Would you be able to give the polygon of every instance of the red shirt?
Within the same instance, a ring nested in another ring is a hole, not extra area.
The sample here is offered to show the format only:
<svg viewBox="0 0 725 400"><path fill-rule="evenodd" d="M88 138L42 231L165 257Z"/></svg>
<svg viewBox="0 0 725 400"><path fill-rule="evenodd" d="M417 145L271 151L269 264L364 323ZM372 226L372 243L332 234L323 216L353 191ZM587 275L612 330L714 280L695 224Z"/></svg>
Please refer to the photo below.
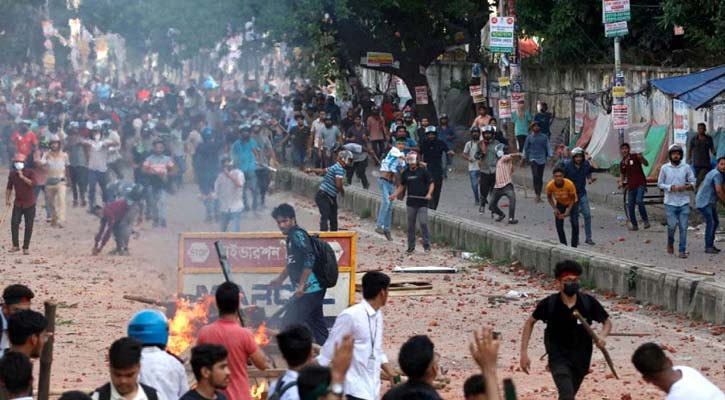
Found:
<svg viewBox="0 0 725 400"><path fill-rule="evenodd" d="M29 131L22 135L18 130L12 135L11 140L16 146L16 152L23 154L27 156L32 152L34 144L36 147L39 143L33 132Z"/></svg>
<svg viewBox="0 0 725 400"><path fill-rule="evenodd" d="M213 323L201 328L198 335L197 344L216 344L223 345L228 351L228 361L230 372L230 382L225 392L229 400L252 400L250 391L247 367L247 359L258 350L254 337L250 330L242 327L238 322L219 319Z"/></svg>
<svg viewBox="0 0 725 400"><path fill-rule="evenodd" d="M6 190L9 191L15 189L15 197L14 206L24 208L30 208L36 204L36 196L33 189L35 182L35 173L31 170L23 170L23 175L32 181L32 185L29 185L19 177L18 171L12 170L9 175Z"/></svg>
<svg viewBox="0 0 725 400"><path fill-rule="evenodd" d="M635 155L630 154L627 158L623 159L620 165L620 175L626 179L628 190L633 190L646 185L647 181L639 158Z"/></svg>
<svg viewBox="0 0 725 400"><path fill-rule="evenodd" d="M104 206L103 213L103 217L106 218L110 225L121 219L126 213L128 209L128 205L126 199L122 199L109 203Z"/></svg>

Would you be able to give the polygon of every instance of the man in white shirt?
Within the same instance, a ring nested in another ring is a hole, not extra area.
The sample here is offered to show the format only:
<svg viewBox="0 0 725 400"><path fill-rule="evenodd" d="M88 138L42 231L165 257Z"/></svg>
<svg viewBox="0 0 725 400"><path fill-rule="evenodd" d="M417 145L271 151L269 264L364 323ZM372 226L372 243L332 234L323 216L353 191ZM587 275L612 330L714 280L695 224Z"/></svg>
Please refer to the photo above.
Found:
<svg viewBox="0 0 725 400"><path fill-rule="evenodd" d="M31 301L35 294L26 286L19 284L14 284L6 287L3 292L2 298L3 302L2 307L2 312L0 312L0 359L10 347L10 343L8 335L8 320L10 315L18 311L31 309Z"/></svg>
<svg viewBox="0 0 725 400"><path fill-rule="evenodd" d="M22 353L16 352L10 352L0 360L0 397L9 400L34 400L31 395L33 380L32 374L33 366L28 356Z"/></svg>
<svg viewBox="0 0 725 400"><path fill-rule="evenodd" d="M214 194L219 204L220 218L220 232L227 232L231 223L231 232L240 232L241 228L240 224L241 218L241 214L244 209L243 195L245 180L244 173L239 169L235 167L230 157L224 157L221 161L221 171L215 182L214 189Z"/></svg>
<svg viewBox="0 0 725 400"><path fill-rule="evenodd" d="M107 188L108 180L108 163L109 149L116 144L114 142L103 138L98 124L93 124L89 139L83 139L82 143L89 149L88 153L88 184L89 210L92 210L96 204L96 185L100 186L102 200L103 204L109 200Z"/></svg>
<svg viewBox="0 0 725 400"><path fill-rule="evenodd" d="M96 389L92 395L92 400L158 400L157 392L154 388L138 383L138 378L141 367L141 356L143 344L136 339L129 337L125 337L115 341L111 346L109 350L109 360L110 382Z"/></svg>
<svg viewBox="0 0 725 400"><path fill-rule="evenodd" d="M312 349L313 337L311 332L306 326L298 324L294 324L289 326L276 336L279 349L288 365L288 369L279 379L270 385L268 393L269 397L275 396L280 400L300 400L299 393L297 386L297 380L301 369L310 363L313 358L313 353Z"/></svg>
<svg viewBox="0 0 725 400"><path fill-rule="evenodd" d="M381 368L391 380L395 373L389 364L387 357L382 350L383 332L383 317L381 309L387 302L390 279L386 274L379 272L368 272L363 276L362 283L364 301L348 308L338 315L327 340L323 346L317 360L320 365L327 366L331 363L336 346L340 344L346 335L352 335L355 343L353 353L352 363L345 377L344 392L348 400L376 400L380 399L381 377Z"/></svg>
<svg viewBox="0 0 725 400"><path fill-rule="evenodd" d="M645 381L654 385L667 394L665 400L725 400L725 394L715 385L694 369L686 366L673 366L672 360L667 357L661 347L655 343L644 344L637 348L632 356L632 362Z"/></svg>
<svg viewBox="0 0 725 400"><path fill-rule="evenodd" d="M683 148L679 144L674 144L669 147L668 152L670 162L662 166L658 179L658 187L665 192L664 201L668 227L667 234L667 250L668 254L674 254L674 231L679 228L679 258L686 258L690 254L686 251L687 231L690 210L690 198L689 191L694 191L696 180L691 167L682 161L684 154Z"/></svg>
<svg viewBox="0 0 725 400"><path fill-rule="evenodd" d="M324 110L320 110L317 119L313 120L311 124L311 134L314 139L313 142L315 153L313 154L314 158L315 168L324 168L323 159L320 154L323 147L323 142L321 136L321 132L325 127L325 120L326 114Z"/></svg>

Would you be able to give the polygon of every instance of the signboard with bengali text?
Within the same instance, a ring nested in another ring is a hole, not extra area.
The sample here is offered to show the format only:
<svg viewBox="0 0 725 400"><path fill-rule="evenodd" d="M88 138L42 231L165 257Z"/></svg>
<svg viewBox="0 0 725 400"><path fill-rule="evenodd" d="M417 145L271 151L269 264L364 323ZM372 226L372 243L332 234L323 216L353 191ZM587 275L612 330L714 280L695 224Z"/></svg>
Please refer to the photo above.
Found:
<svg viewBox="0 0 725 400"><path fill-rule="evenodd" d="M628 33L628 28L627 21L619 21L617 22L605 23L605 37L609 38L611 37L626 36Z"/></svg>
<svg viewBox="0 0 725 400"><path fill-rule="evenodd" d="M374 52L367 52L366 63L368 66L379 67L393 67L394 63L394 59L392 53Z"/></svg>
<svg viewBox="0 0 725 400"><path fill-rule="evenodd" d="M428 104L428 97L427 86L415 86L415 88L416 104L420 105L424 105Z"/></svg>
<svg viewBox="0 0 725 400"><path fill-rule="evenodd" d="M243 304L264 307L267 315L271 315L291 297L293 290L288 279L281 288L273 288L268 284L286 267L286 248L284 235L278 232L224 233L180 233L179 238L178 271L178 293L193 296L197 296L214 293L217 286L225 281L214 245L214 241L221 241L225 249L234 282L240 285L245 295ZM330 243L338 258L339 274L337 285L333 288L327 289L325 300L324 313L328 316L334 316L355 302L356 241L355 232L340 231L320 233L320 237Z"/></svg>
<svg viewBox="0 0 725 400"><path fill-rule="evenodd" d="M673 99L673 139L673 143L681 145L686 155L686 147L689 128L689 110L686 103L677 99Z"/></svg>
<svg viewBox="0 0 725 400"><path fill-rule="evenodd" d="M506 53L510 54L514 52L514 17L502 17L490 16L489 21L490 34L489 37L489 48L492 53Z"/></svg>
<svg viewBox="0 0 725 400"><path fill-rule="evenodd" d="M612 105L612 114L613 128L618 129L627 128L629 124L628 115L628 107L625 103L625 105Z"/></svg>
<svg viewBox="0 0 725 400"><path fill-rule="evenodd" d="M603 9L604 17L604 23L607 23L623 21L629 21L631 17L630 6L630 0L604 0L604 5Z"/></svg>

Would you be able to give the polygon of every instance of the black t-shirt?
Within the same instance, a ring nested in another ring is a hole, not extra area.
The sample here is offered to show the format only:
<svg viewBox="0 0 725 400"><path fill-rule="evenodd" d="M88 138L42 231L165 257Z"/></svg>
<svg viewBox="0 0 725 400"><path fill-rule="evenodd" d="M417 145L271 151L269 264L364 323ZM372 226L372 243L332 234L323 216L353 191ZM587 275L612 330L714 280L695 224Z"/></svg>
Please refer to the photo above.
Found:
<svg viewBox="0 0 725 400"><path fill-rule="evenodd" d="M427 400L443 400L432 386L422 382L409 381L404 384L395 387L391 389L383 396L382 400L402 400L406 399Z"/></svg>
<svg viewBox="0 0 725 400"><path fill-rule="evenodd" d="M227 400L226 396L222 393L217 391L216 393L216 397L213 399L209 399L205 397L200 394L195 390L190 390L184 394L179 400Z"/></svg>
<svg viewBox="0 0 725 400"><path fill-rule="evenodd" d="M311 133L309 127L305 126L301 128L299 126L295 126L290 129L289 133L291 136L291 140L294 147L298 149L306 149L309 137Z"/></svg>
<svg viewBox="0 0 725 400"><path fill-rule="evenodd" d="M610 317L600 303L592 296L579 292L575 306L570 309L563 302L559 293L554 294L540 301L532 315L534 319L546 322L545 337L545 343L549 359L549 367L564 364L576 369L581 375L586 375L590 365L593 346L593 340L576 318L572 314L575 308L590 324L594 321L602 323ZM554 301L553 312L550 303L552 296ZM587 297L586 304L582 301L583 296Z"/></svg>
<svg viewBox="0 0 725 400"><path fill-rule="evenodd" d="M423 160L427 165L428 170L434 179L442 177L443 170L442 163L442 155L450 150L443 140L436 139L432 140L425 140L420 143L421 152L423 156Z"/></svg>
<svg viewBox="0 0 725 400"><path fill-rule="evenodd" d="M429 185L431 181L430 175L427 170L418 166L414 171L409 168L405 169L401 177L401 183L406 187L408 195L406 201L406 205L412 207L424 207L428 206L428 200L424 199L428 192ZM416 196L413 198L410 196Z"/></svg>
<svg viewBox="0 0 725 400"><path fill-rule="evenodd" d="M710 152L714 147L713 139L709 136L705 135L704 139L700 139L697 135L691 139L689 147L692 154L692 162L693 166L698 167L710 167Z"/></svg>

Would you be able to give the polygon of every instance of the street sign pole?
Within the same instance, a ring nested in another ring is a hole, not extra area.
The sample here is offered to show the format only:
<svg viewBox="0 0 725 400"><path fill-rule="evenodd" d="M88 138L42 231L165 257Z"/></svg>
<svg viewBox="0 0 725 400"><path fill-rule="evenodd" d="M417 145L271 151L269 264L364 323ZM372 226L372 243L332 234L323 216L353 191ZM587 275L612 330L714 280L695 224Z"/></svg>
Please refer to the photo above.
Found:
<svg viewBox="0 0 725 400"><path fill-rule="evenodd" d="M625 86L624 75L621 69L621 36L614 37L614 46L615 68L615 86ZM618 133L619 143L620 147L624 142L624 138L625 128L618 128ZM619 105L624 105L625 97L617 97L615 102Z"/></svg>

